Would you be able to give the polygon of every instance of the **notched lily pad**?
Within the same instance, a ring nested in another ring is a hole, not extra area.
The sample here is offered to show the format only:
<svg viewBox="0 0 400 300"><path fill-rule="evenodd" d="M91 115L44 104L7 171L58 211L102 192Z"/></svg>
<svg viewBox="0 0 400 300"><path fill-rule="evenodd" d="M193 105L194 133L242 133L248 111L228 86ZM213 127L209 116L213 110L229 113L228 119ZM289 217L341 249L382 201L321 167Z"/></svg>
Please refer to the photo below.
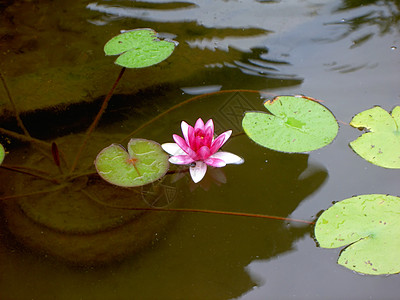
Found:
<svg viewBox="0 0 400 300"><path fill-rule="evenodd" d="M157 38L157 33L151 29L146 28L144 29L136 29L128 31L125 31L109 40L104 47L104 51L106 55L120 55L115 62L118 65L129 68L144 68L159 63L169 57L174 50L177 43L171 40L161 40Z"/></svg>
<svg viewBox="0 0 400 300"><path fill-rule="evenodd" d="M5 150L3 146L2 145L1 143L0 146L0 163L1 165L3 161L5 156Z"/></svg>
<svg viewBox="0 0 400 300"><path fill-rule="evenodd" d="M379 166L387 168L400 168L400 106L393 108L392 115L380 107L375 107L357 114L352 120L350 125L357 128L365 128L369 130L369 132L365 133L354 141L350 143L351 148L359 155L367 161Z"/></svg>
<svg viewBox="0 0 400 300"><path fill-rule="evenodd" d="M326 248L335 248L350 245L341 252L338 263L350 269L360 273L375 275L400 273L400 220L399 216L400 208L400 197L378 194L372 194L352 197L339 202L335 204L327 210L323 212L316 222L315 229L315 237L321 247Z"/></svg>
<svg viewBox="0 0 400 300"><path fill-rule="evenodd" d="M332 113L325 107L317 102L305 97L293 96L279 96L271 100L267 101L263 104L270 113L260 112L246 112L242 125L246 134L254 141L263 146L277 151L288 152L306 152L315 150L323 147L329 144L336 137L338 130L338 125L336 120Z"/></svg>
<svg viewBox="0 0 400 300"><path fill-rule="evenodd" d="M96 159L95 164L98 174L105 180L115 185L125 187L130 187L141 186L155 181L165 175L169 167L168 156L162 149L160 145L156 142L144 139L131 139L128 144L128 151L120 145L113 144L103 149L98 155Z"/></svg>

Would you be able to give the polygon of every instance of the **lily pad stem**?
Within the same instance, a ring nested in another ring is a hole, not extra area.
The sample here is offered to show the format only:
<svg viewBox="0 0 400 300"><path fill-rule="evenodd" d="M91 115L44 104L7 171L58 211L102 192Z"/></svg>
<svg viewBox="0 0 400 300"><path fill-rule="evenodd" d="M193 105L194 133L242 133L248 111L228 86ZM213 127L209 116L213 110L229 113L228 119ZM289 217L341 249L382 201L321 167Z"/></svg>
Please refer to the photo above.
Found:
<svg viewBox="0 0 400 300"><path fill-rule="evenodd" d="M12 97L5 80L1 72L0 73L0 79L6 92L8 98L11 105L17 121L18 125L22 130L27 137L31 137L28 131L24 125L21 118L20 117L19 111Z"/></svg>
<svg viewBox="0 0 400 300"><path fill-rule="evenodd" d="M11 137L23 142L28 142L47 148L51 148L51 144L48 143L32 137L17 133L13 131L8 130L3 128L0 128L0 133Z"/></svg>
<svg viewBox="0 0 400 300"><path fill-rule="evenodd" d="M66 185L59 185L53 188L39 191L29 193L13 195L0 197L0 201L8 200L12 199L16 199L26 197L32 197L32 196L44 194L53 192L57 191L66 187Z"/></svg>
<svg viewBox="0 0 400 300"><path fill-rule="evenodd" d="M120 72L117 78L108 94L106 96L99 111L96 116L86 133L83 141L79 149L78 150L73 163L72 165L69 173L72 174L76 167L80 157L82 153L85 148L88 141L91 135L95 128L98 124L102 116L108 105L108 103L111 98L113 94L115 89L123 75L126 69L127 68L123 67Z"/></svg>
<svg viewBox="0 0 400 300"><path fill-rule="evenodd" d="M40 170L19 166L13 166L5 164L1 164L0 168L8 169L7 170L35 177L36 178L40 178L44 180L46 180L53 183L58 184L60 183L60 181L56 179L45 175L39 174Z"/></svg>
<svg viewBox="0 0 400 300"><path fill-rule="evenodd" d="M308 224L312 225L314 222L298 219L287 218L278 216L267 215L246 213L239 212L221 211L202 209L180 208L168 208L146 207L130 207L111 205L102 201L98 200L97 198L86 191L82 190L90 199L100 204L110 208L128 210L149 211L172 212L200 213L225 215L245 217L258 218L278 220Z"/></svg>
<svg viewBox="0 0 400 300"><path fill-rule="evenodd" d="M223 90L215 92L207 93L195 96L177 104L171 107L150 120L146 122L140 126L130 133L124 139L120 141L122 143L144 128L151 124L170 112L175 110L180 107L195 101L211 96L220 94L231 93L240 93L238 92L258 94L270 96L272 95L269 93L257 90L241 89L234 89L232 90Z"/></svg>

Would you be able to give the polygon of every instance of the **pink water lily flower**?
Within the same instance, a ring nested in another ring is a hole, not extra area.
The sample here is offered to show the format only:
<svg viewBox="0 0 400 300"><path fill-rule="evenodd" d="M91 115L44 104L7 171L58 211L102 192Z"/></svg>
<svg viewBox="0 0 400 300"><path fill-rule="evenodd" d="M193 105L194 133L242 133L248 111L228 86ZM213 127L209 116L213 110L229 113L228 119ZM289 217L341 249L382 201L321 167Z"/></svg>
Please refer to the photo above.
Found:
<svg viewBox="0 0 400 300"><path fill-rule="evenodd" d="M183 121L181 123L181 127L184 138L181 137L175 134L173 136L175 143L166 143L162 145L163 149L172 156L168 159L171 163L181 165L190 165L190 174L194 182L196 183L202 180L207 170L207 166L218 167L223 167L227 164L240 164L244 162L242 158L230 152L218 151L230 137L232 130L226 131L214 139L214 125L212 119L208 120L205 125L200 117L196 122L194 128Z"/></svg>

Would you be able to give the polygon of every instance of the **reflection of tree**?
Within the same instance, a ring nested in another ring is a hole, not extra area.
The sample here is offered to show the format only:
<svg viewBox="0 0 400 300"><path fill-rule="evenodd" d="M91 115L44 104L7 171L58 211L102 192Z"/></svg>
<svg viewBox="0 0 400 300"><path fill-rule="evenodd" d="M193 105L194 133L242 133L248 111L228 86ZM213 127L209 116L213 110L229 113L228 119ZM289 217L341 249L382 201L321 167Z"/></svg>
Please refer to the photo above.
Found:
<svg viewBox="0 0 400 300"><path fill-rule="evenodd" d="M368 26L368 27L375 26L379 29L378 33L382 35L389 33L394 29L400 30L399 24L400 18L400 2L391 0L377 1L379 0L369 0L365 1L361 0L343 0L342 4L333 12L336 13L351 11L353 16L344 18L342 21L334 24L345 24L348 26L348 30L340 37L345 37ZM361 44L373 37L375 33L373 32L369 32L364 34L356 40L354 41L355 45Z"/></svg>
<svg viewBox="0 0 400 300"><path fill-rule="evenodd" d="M235 1L227 3L226 1L200 1L196 0L188 2L184 1L176 3L176 7L167 6L163 3L130 2L124 1L114 2L104 1L97 3L91 3L86 7L94 13L91 22L100 22L115 23L132 19L141 21L146 27L159 28L161 23L164 32L173 33L181 43L177 51L186 52L185 57L190 57L190 65L199 64L214 68L214 72L223 69L230 68L229 73L234 69L238 69L244 74L273 80L272 84L268 83L268 87L277 86L288 86L301 84L302 79L293 74L283 74L280 67L288 62L271 60L264 58L269 49L260 48L266 36L273 31L267 28L263 22L265 15L259 12L268 9L268 2L246 1ZM173 63L174 57L169 60Z"/></svg>
<svg viewBox="0 0 400 300"><path fill-rule="evenodd" d="M28 148L21 150L13 149L8 157L8 161L16 161L16 167L12 163L8 169L0 168L1 185L0 190L0 201L5 203L1 207L7 222L7 227L23 245L38 252L61 259L75 265L95 265L109 262L126 256L152 243L155 232L160 233L167 223L162 220L169 220L173 214L154 214L149 212L114 209L108 206L127 207L148 207L149 203L154 206L172 206L176 199L176 188L165 180L144 187L127 189L114 186L107 183L98 176L93 167L93 159L104 145L110 144L116 138L115 134L111 136L97 135L91 139L90 147L86 149L84 156L80 161L76 172L69 176L64 175L82 139L82 135L69 135L56 139L62 154L60 169L57 168L52 158L41 152ZM23 175L9 170L28 170ZM19 151L26 151L22 159Z"/></svg>
<svg viewBox="0 0 400 300"><path fill-rule="evenodd" d="M136 84L120 84L121 93L130 94L161 84L179 84L179 87L220 83L226 88L250 88L255 89L299 85L303 80L294 74L286 74L281 61L265 57L268 50L263 46L266 38L271 32L270 25L265 24L265 12L271 4L254 1L147 1L102 1L95 7L121 6L120 10L136 9L139 13L132 17L125 17L106 11L85 9L79 1L68 2L57 1L42 1L39 6L37 1L10 2L0 17L0 67L10 85L10 89L14 91L14 98L24 112L59 104L66 105L82 100L88 101L103 96L108 90L110 77L103 74L112 74L115 68L110 57L105 57L102 48L105 42L122 29L145 27L153 28L167 36L176 35L175 39L181 43L174 54L159 67L127 73L126 82L130 81ZM215 10L208 9L210 5L217 5ZM40 99L40 101L28 101L28 99ZM166 15L168 20L161 19Z"/></svg>
<svg viewBox="0 0 400 300"><path fill-rule="evenodd" d="M173 229L164 222L155 236L159 243L154 243L153 251L149 251L144 255L148 260L128 260L123 263L123 269L132 269L128 279L129 287L145 299L160 298L164 295L168 295L172 298L198 299L207 299L206 290L209 295L217 295L219 299L228 299L239 296L255 285L244 269L253 259L268 259L291 250L294 242L310 230L308 226L294 226L286 222L251 218L198 214L180 214ZM308 155L279 153L258 146L242 135L231 139L226 146L226 151L232 151L244 157L246 161L243 165L223 168L228 182L217 186L211 186L208 192L198 188L192 193L189 188L182 188L167 194L174 195L177 191L184 207L275 215L285 217L291 214L301 201L318 189L327 178L326 170L321 166L308 164ZM27 224L22 228L25 240L31 243L44 238L43 242L49 243L69 250L87 242L85 235L79 234L80 243L73 243L69 246L64 247L68 241L67 236L43 227L37 228L38 224ZM10 203L7 207L9 225L20 226L14 230L21 229L21 221L28 219L17 206ZM130 230L118 237L110 231L107 242L124 241L134 238ZM78 193L89 182L81 181L65 195L65 203L74 203L75 199L68 199L70 193ZM153 125L147 130L158 129L171 135L171 127ZM78 274L66 276L54 274L57 278L73 282ZM115 266L111 266L103 272L121 274L121 269ZM153 232L149 221L140 232L144 235ZM159 214L154 220L158 224L171 215ZM151 187L146 193L148 202L154 195L155 188ZM86 276L94 280L103 271L97 270ZM94 192L105 194L96 184ZM165 228L170 232L165 236L160 234ZM125 298L124 290L115 297ZM134 200L129 198L117 199L113 201L123 201ZM88 248L82 254L88 255L93 251ZM227 101L231 105L236 105L237 101ZM45 200L39 197L35 203L39 203ZM20 271L25 272L26 268L20 265ZM193 111L193 106L187 106L188 111ZM110 282L103 280L106 287ZM181 187L185 180L179 180ZM210 97L210 102L216 99ZM159 120L164 125L165 120ZM203 106L208 105L202 101ZM172 118L176 120L175 114Z"/></svg>
<svg viewBox="0 0 400 300"><path fill-rule="evenodd" d="M191 286L193 295L199 296L201 290L215 290L221 300L236 297L255 286L243 269L255 258L262 259L269 259L292 249L292 243L309 231L309 226L290 226L286 222L233 217L195 215L184 219L165 243L172 246L181 245L182 249L174 249L174 255L182 258L180 270L174 272L181 286ZM245 164L238 166L232 166L224 168L228 183L212 187L206 192L198 188L193 194L188 191L187 200L191 207L221 210L258 213L283 216L289 216L303 199L318 189L328 177L326 171L321 165L308 165L308 154L286 154L268 150L253 143L245 135L234 139L226 145L227 151L232 151L245 157ZM163 247L163 256L168 257L169 250ZM161 276L172 276L167 271ZM179 295L185 298L190 294ZM219 287L214 286L216 281Z"/></svg>

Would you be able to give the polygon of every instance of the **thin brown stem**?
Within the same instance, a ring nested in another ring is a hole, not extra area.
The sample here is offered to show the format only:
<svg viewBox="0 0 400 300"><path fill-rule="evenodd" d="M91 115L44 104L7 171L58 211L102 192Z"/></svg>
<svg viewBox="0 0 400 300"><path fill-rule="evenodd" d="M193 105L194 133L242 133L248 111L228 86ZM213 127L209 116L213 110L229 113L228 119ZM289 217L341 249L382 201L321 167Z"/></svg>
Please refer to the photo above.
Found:
<svg viewBox="0 0 400 300"><path fill-rule="evenodd" d="M208 97L214 95L229 93L238 92L249 93L266 94L270 96L270 94L265 92L256 90L240 89L237 89L233 90L223 90L215 92L209 93L204 94L193 97L177 104L171 107L158 115L152 119L146 122L137 128L122 140L119 142L122 143L129 138L138 132L162 117L174 110L192 102Z"/></svg>
<svg viewBox="0 0 400 300"><path fill-rule="evenodd" d="M77 152L69 173L72 174L76 167L80 157L83 151L84 150L89 139L96 126L97 126L102 116L108 105L108 103L112 96L114 92L114 91L123 75L126 69L127 68L123 67L120 72L117 78L108 94L106 96L99 111L96 116L92 123L88 129L81 145Z"/></svg>
<svg viewBox="0 0 400 300"><path fill-rule="evenodd" d="M9 90L6 82L1 72L0 73L0 79L6 92L8 98L13 110L15 117L17 121L18 125L22 130L27 137L31 137L28 131L24 125L21 118L20 119L20 114L18 109L13 99Z"/></svg>
<svg viewBox="0 0 400 300"><path fill-rule="evenodd" d="M31 143L47 148L51 148L51 144L35 138L21 134L2 128L0 128L0 133L11 137L21 141L23 142L27 142Z"/></svg>
<svg viewBox="0 0 400 300"><path fill-rule="evenodd" d="M14 199L18 199L18 198L34 196L43 194L48 193L54 192L59 190L65 188L65 185L60 185L52 189L50 189L34 192L24 194L12 195L8 196L0 197L0 201Z"/></svg>
<svg viewBox="0 0 400 300"><path fill-rule="evenodd" d="M15 116L18 125L22 130L24 134L15 133L15 132L7 130L3 128L0 128L0 132L4 134L24 142L29 142L37 146L41 146L37 148L46 156L48 157L47 149L49 146L49 144L45 142L38 139L32 137L26 128L20 116L20 113L11 95L10 91L6 82L3 76L0 71L0 78L2 82L3 86L5 90ZM40 148L45 146L45 149Z"/></svg>
<svg viewBox="0 0 400 300"><path fill-rule="evenodd" d="M40 170L18 166L12 166L4 164L2 164L1 166L0 164L0 168L3 168L7 170L23 174L28 175L33 177L42 179L56 184L61 183L57 179L49 177L45 175L42 175L46 172L43 172Z"/></svg>
<svg viewBox="0 0 400 300"><path fill-rule="evenodd" d="M221 211L201 209L179 208L168 208L146 207L128 207L111 205L103 202L98 199L90 194L83 190L82 190L89 198L98 203L107 207L117 209L129 210L148 211L173 212L198 213L213 214L244 217L259 218L277 220L293 222L308 224L314 224L314 222L304 220L288 218L277 216L258 214L247 213L237 212Z"/></svg>

